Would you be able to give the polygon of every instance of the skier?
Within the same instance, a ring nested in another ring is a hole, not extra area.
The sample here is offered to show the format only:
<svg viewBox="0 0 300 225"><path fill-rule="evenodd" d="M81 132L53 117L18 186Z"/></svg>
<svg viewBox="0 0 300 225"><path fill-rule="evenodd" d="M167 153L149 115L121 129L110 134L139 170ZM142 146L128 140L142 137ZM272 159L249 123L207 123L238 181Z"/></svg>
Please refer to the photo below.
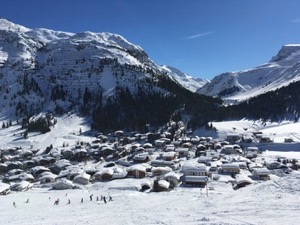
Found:
<svg viewBox="0 0 300 225"><path fill-rule="evenodd" d="M106 198L104 195L103 199L104 203L107 203Z"/></svg>
<svg viewBox="0 0 300 225"><path fill-rule="evenodd" d="M112 196L109 196L109 201L112 201Z"/></svg>
<svg viewBox="0 0 300 225"><path fill-rule="evenodd" d="M66 204L70 204L70 199L68 199L68 203Z"/></svg>
<svg viewBox="0 0 300 225"><path fill-rule="evenodd" d="M59 197L56 201L55 199L54 205L58 205L59 203Z"/></svg>
<svg viewBox="0 0 300 225"><path fill-rule="evenodd" d="M24 203L29 203L29 197L26 202Z"/></svg>
<svg viewBox="0 0 300 225"><path fill-rule="evenodd" d="M13 202L13 205L16 209L16 204L17 203Z"/></svg>
<svg viewBox="0 0 300 225"><path fill-rule="evenodd" d="M81 198L81 203L83 203L83 198Z"/></svg>
<svg viewBox="0 0 300 225"><path fill-rule="evenodd" d="M96 201L99 201L99 197L97 195Z"/></svg>
<svg viewBox="0 0 300 225"><path fill-rule="evenodd" d="M90 201L92 201L93 194L91 195L90 196Z"/></svg>

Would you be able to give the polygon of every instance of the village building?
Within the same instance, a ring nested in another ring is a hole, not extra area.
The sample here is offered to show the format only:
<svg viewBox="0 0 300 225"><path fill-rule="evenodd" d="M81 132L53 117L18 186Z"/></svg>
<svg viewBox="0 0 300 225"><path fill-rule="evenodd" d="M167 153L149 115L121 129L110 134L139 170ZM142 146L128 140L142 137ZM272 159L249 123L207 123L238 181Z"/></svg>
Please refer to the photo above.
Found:
<svg viewBox="0 0 300 225"><path fill-rule="evenodd" d="M92 177L92 180L96 182L99 181L107 181L112 180L112 179L114 172L113 168L104 168L94 174Z"/></svg>
<svg viewBox="0 0 300 225"><path fill-rule="evenodd" d="M270 162L266 164L267 169L271 170L276 169L278 169L281 164L282 166L282 163L277 161L272 161L274 162Z"/></svg>
<svg viewBox="0 0 300 225"><path fill-rule="evenodd" d="M238 164L228 163L224 164L221 165L222 173L237 174L241 173L240 172L240 169Z"/></svg>
<svg viewBox="0 0 300 225"><path fill-rule="evenodd" d="M151 170L152 176L160 176L168 173L172 171L173 170L169 167L152 167Z"/></svg>
<svg viewBox="0 0 300 225"><path fill-rule="evenodd" d="M142 147L145 149L152 148L153 148L153 145L150 143L145 143L145 145L144 143Z"/></svg>
<svg viewBox="0 0 300 225"><path fill-rule="evenodd" d="M22 168L25 169L29 169L37 165L36 164L33 160L26 160L22 162L23 164Z"/></svg>
<svg viewBox="0 0 300 225"><path fill-rule="evenodd" d="M253 177L254 177L259 180L269 180L270 178L270 171L266 168L257 168L253 169L252 173Z"/></svg>
<svg viewBox="0 0 300 225"><path fill-rule="evenodd" d="M173 144L169 144L169 146L168 144L164 150L166 152L174 152L175 150L175 145Z"/></svg>
<svg viewBox="0 0 300 225"><path fill-rule="evenodd" d="M238 174L235 179L236 179L236 188L240 188L244 187L253 183L253 181L249 176Z"/></svg>
<svg viewBox="0 0 300 225"><path fill-rule="evenodd" d="M10 185L5 183L0 182L0 195L5 195L9 194L11 190L10 189Z"/></svg>
<svg viewBox="0 0 300 225"><path fill-rule="evenodd" d="M7 171L13 170L16 169L21 169L23 164L21 164L23 163L19 161L15 161L13 162L8 162L7 165Z"/></svg>
<svg viewBox="0 0 300 225"><path fill-rule="evenodd" d="M200 142L200 138L197 136L193 137L190 139L190 142L194 145L198 145Z"/></svg>
<svg viewBox="0 0 300 225"><path fill-rule="evenodd" d="M185 176L206 176L208 175L207 170L207 166L204 164L198 163L200 164L186 164L182 165L181 170L181 171L184 175Z"/></svg>
<svg viewBox="0 0 300 225"><path fill-rule="evenodd" d="M141 184L141 190L139 191L143 191L150 190L152 187L152 182L149 180L144 180Z"/></svg>
<svg viewBox="0 0 300 225"><path fill-rule="evenodd" d="M44 172L50 172L50 169L46 167L42 166L36 166L32 168L31 169L31 174L36 178L38 178L40 174L42 174Z"/></svg>
<svg viewBox="0 0 300 225"><path fill-rule="evenodd" d="M10 186L10 189L13 191L26 191L33 185L29 183L31 182L25 181L21 181L16 183L15 183Z"/></svg>
<svg viewBox="0 0 300 225"><path fill-rule="evenodd" d="M40 175L39 180L41 184L51 183L55 182L55 180L57 176L57 175L54 174L50 172L44 172Z"/></svg>
<svg viewBox="0 0 300 225"><path fill-rule="evenodd" d="M41 166L49 166L53 164L54 162L55 164L56 159L54 157L46 156L47 157L37 156L39 157L34 157L33 160L34 160L36 165Z"/></svg>
<svg viewBox="0 0 300 225"><path fill-rule="evenodd" d="M82 161L86 160L88 153L86 149L82 148L76 148L74 151L74 153L73 158L78 161L80 161L78 162Z"/></svg>
<svg viewBox="0 0 300 225"><path fill-rule="evenodd" d="M52 186L52 189L55 190L59 190L74 189L74 183L73 185L72 181L65 179L61 179L57 180Z"/></svg>
<svg viewBox="0 0 300 225"><path fill-rule="evenodd" d="M204 153L207 148L206 147L204 144L198 144L196 147L196 155L194 156L198 157Z"/></svg>
<svg viewBox="0 0 300 225"><path fill-rule="evenodd" d="M248 164L249 171L251 172L255 169L263 168L264 166L260 163L252 163Z"/></svg>
<svg viewBox="0 0 300 225"><path fill-rule="evenodd" d="M163 176L163 179L169 182L170 183L170 187L173 187L171 188L178 186L181 182L181 176L183 175L174 172L172 171L171 171L167 173Z"/></svg>
<svg viewBox="0 0 300 225"><path fill-rule="evenodd" d="M198 159L197 161L198 163L202 163L208 166L209 165L210 165L212 161L212 157L210 156L205 156L201 155Z"/></svg>
<svg viewBox="0 0 300 225"><path fill-rule="evenodd" d="M79 184L83 185L87 185L89 183L91 175L90 175L86 173L81 173L83 174L80 174L75 177L74 176L73 182Z"/></svg>
<svg viewBox="0 0 300 225"><path fill-rule="evenodd" d="M71 159L73 157L74 153L74 151L69 148L63 148L61 151L61 156L62 154L63 158L67 159Z"/></svg>
<svg viewBox="0 0 300 225"><path fill-rule="evenodd" d="M63 159L56 161L53 166L53 171L57 174L61 173L59 172L63 170L64 170L68 167L72 165L69 160Z"/></svg>
<svg viewBox="0 0 300 225"><path fill-rule="evenodd" d="M153 190L157 192L168 191L170 186L170 183L168 181L164 180L155 180L153 186Z"/></svg>
<svg viewBox="0 0 300 225"><path fill-rule="evenodd" d="M63 177L67 177L70 180L74 180L75 177L79 175L84 174L85 172L84 170L76 166L71 166L73 167L68 167L68 169L66 170L62 170L58 176L59 178Z"/></svg>
<svg viewBox="0 0 300 225"><path fill-rule="evenodd" d="M258 155L259 150L258 147L252 146L248 147L246 149L246 158L256 158Z"/></svg>
<svg viewBox="0 0 300 225"><path fill-rule="evenodd" d="M181 148L176 148L175 151L176 151L179 158L186 157L190 156L189 155L189 148L187 147L179 147Z"/></svg>
<svg viewBox="0 0 300 225"><path fill-rule="evenodd" d="M127 168L127 176L129 177L140 178L144 178L146 175L146 167L145 167L141 165L137 164L138 165L129 166L131 167Z"/></svg>
<svg viewBox="0 0 300 225"><path fill-rule="evenodd" d="M125 168L122 168L117 166L113 168L114 172L112 176L112 179L119 179L126 178L127 174L127 172Z"/></svg>
<svg viewBox="0 0 300 225"><path fill-rule="evenodd" d="M221 154L228 155L237 154L239 153L234 147L233 145L224 145L221 149L220 155Z"/></svg>
<svg viewBox="0 0 300 225"><path fill-rule="evenodd" d="M174 169L174 170L179 168L179 165L177 164L173 161L157 160L152 160L150 163L151 166L158 167L166 167L166 166L171 168Z"/></svg>
<svg viewBox="0 0 300 225"><path fill-rule="evenodd" d="M168 151L170 152L164 152L162 155L163 160L167 161L171 161L177 158L177 152L173 151Z"/></svg>
<svg viewBox="0 0 300 225"><path fill-rule="evenodd" d="M157 141L156 139L154 143L157 148L165 148L167 144L167 140L163 139L158 139Z"/></svg>
<svg viewBox="0 0 300 225"><path fill-rule="evenodd" d="M3 163L0 163L0 173L4 173L7 172L7 164Z"/></svg>
<svg viewBox="0 0 300 225"><path fill-rule="evenodd" d="M184 176L182 179L182 183L186 185L199 186L203 186L207 185L208 179L208 177L206 176Z"/></svg>
<svg viewBox="0 0 300 225"><path fill-rule="evenodd" d="M30 150L22 150L21 154L20 152L20 157L24 159L27 159L28 160L32 158L33 154L34 153Z"/></svg>
<svg viewBox="0 0 300 225"><path fill-rule="evenodd" d="M141 163L148 162L150 160L150 156L149 156L148 152L143 152L145 153L141 153L134 155L133 160L133 161L137 163Z"/></svg>
<svg viewBox="0 0 300 225"><path fill-rule="evenodd" d="M228 133L226 138L226 142L227 141L231 144L233 144L239 142L241 139L241 135L237 133Z"/></svg>

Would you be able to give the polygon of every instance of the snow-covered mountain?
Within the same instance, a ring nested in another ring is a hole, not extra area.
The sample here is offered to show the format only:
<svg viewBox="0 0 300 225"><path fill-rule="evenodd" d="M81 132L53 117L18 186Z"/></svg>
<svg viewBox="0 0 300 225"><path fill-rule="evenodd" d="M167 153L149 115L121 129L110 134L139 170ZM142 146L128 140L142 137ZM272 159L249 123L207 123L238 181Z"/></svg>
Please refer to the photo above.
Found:
<svg viewBox="0 0 300 225"><path fill-rule="evenodd" d="M196 77L191 76L181 71L180 70L170 66L163 65L162 68L164 69L184 87L190 90L191 91L195 92L209 82L209 80L204 79Z"/></svg>
<svg viewBox="0 0 300 225"><path fill-rule="evenodd" d="M151 121L150 117L158 123L170 116L179 107L184 104L183 99L187 98L190 92L181 90L187 88L191 92L202 86L206 81L194 79L176 69L158 65L150 59L144 50L139 46L132 44L120 35L109 33L96 33L90 32L72 33L41 28L37 29L30 29L13 23L4 19L0 19L0 94L3 98L0 103L3 110L19 117L35 114L44 111L59 113L77 111L86 115L92 115L100 121L105 121L109 122L108 118L114 117L113 121L134 121L127 116L136 118L141 115L145 117L139 124L147 124L146 118ZM159 106L170 105L167 110L162 107L156 108L155 104ZM157 115L150 111L155 110ZM155 102L149 107L151 101ZM139 110L137 106L143 107ZM143 102L144 106L139 103ZM160 110L164 110L163 114Z"/></svg>
<svg viewBox="0 0 300 225"><path fill-rule="evenodd" d="M235 72L224 73L215 77L212 81L201 88L196 92L211 96L218 96L229 102L239 102L282 87L287 86L291 83L300 80L300 44L290 44L282 47L278 54L271 59L268 63L259 66L252 69Z"/></svg>

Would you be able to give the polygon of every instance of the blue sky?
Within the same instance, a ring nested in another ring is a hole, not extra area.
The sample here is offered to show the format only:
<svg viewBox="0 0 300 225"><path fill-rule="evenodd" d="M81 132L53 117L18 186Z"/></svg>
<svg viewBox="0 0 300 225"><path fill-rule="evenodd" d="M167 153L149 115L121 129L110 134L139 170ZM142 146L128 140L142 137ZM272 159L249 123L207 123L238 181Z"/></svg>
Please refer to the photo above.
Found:
<svg viewBox="0 0 300 225"><path fill-rule="evenodd" d="M110 32L119 34L125 37L128 41L141 46L156 63L173 66L191 75L203 78L210 79L223 72L240 70L254 67L269 61L279 50L283 45L293 43L300 43L300 1L296 0L175 0L55 0L48 1L37 0L0 0L0 17L29 28L46 28L56 30L74 32L88 31L97 32Z"/></svg>

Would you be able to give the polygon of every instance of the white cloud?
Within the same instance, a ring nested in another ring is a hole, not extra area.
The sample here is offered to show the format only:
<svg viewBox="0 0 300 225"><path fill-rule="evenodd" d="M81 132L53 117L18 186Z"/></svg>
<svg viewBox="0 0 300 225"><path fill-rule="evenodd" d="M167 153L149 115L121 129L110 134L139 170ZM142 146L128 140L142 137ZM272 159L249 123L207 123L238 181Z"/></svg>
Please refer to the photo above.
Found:
<svg viewBox="0 0 300 225"><path fill-rule="evenodd" d="M214 32L209 31L209 32L200 33L195 35L189 36L184 39L188 39L187 40L203 37L211 34Z"/></svg>

